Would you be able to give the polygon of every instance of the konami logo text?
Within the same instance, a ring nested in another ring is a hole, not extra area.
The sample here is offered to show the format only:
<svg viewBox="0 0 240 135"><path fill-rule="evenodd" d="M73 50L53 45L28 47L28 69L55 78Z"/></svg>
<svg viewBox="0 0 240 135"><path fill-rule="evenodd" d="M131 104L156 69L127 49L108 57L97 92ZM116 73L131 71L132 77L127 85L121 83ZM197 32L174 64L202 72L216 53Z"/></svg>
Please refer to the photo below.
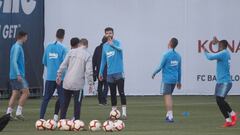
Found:
<svg viewBox="0 0 240 135"><path fill-rule="evenodd" d="M23 12L27 15L30 15L34 10L36 6L36 0L0 0L0 9L2 12L3 13L19 13L20 9L21 6Z"/></svg>
<svg viewBox="0 0 240 135"><path fill-rule="evenodd" d="M206 48L209 52L216 53L218 52L218 47L212 44L211 41L207 40L198 40L198 53L200 53L204 52L204 48ZM229 52L236 53L240 52L240 42L237 42L234 40L230 41L228 41L229 45L228 44L228 49L231 51Z"/></svg>

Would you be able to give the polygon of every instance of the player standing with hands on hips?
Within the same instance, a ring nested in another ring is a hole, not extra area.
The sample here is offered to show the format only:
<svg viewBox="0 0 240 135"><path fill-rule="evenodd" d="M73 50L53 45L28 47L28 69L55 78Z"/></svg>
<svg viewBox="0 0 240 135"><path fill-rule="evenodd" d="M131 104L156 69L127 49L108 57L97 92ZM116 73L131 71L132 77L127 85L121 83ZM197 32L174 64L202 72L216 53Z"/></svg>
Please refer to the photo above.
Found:
<svg viewBox="0 0 240 135"><path fill-rule="evenodd" d="M113 28L109 27L108 27L106 28L105 29L105 37L108 39L106 43L104 44L102 52L101 67L100 65L99 80L101 81L103 80L104 68L107 63L107 81L110 88L111 97L112 109L112 110L116 110L117 108L117 98L116 94L117 92L117 88L121 99L122 111L122 119L127 119L126 106L126 98L124 90L124 78L123 59L123 51L120 42L116 40L113 38L114 34L114 32Z"/></svg>
<svg viewBox="0 0 240 135"><path fill-rule="evenodd" d="M165 106L167 111L166 118L166 122L172 123L173 121L174 123L173 114L173 105L172 94L174 90L174 89L176 85L178 89L181 89L181 57L175 50L178 44L178 40L176 38L172 38L169 42L168 46L169 50L165 53L164 54L161 62L159 66L155 71L152 76L152 79L154 79L155 75L161 71L162 69L162 81L160 93L163 94L164 98Z"/></svg>
<svg viewBox="0 0 240 135"><path fill-rule="evenodd" d="M226 121L223 127L230 127L236 125L237 120L237 116L230 106L225 100L226 97L228 93L232 87L232 83L230 73L230 62L231 58L230 54L227 49L228 43L226 40L217 41L219 40L215 37L214 37L211 44L218 45L220 51L214 54L209 53L207 49L205 49L205 54L208 60L216 60L217 62L217 70L216 77L217 83L215 89L215 91L216 101L220 110L225 118Z"/></svg>

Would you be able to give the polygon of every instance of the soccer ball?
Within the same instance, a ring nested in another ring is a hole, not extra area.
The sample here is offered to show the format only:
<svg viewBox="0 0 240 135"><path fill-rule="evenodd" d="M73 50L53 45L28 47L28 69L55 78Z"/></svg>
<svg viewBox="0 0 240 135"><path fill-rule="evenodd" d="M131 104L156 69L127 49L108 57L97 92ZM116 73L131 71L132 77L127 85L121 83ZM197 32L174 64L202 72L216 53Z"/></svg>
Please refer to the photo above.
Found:
<svg viewBox="0 0 240 135"><path fill-rule="evenodd" d="M112 120L116 120L120 118L121 116L121 115L120 111L116 110L112 110L110 113L110 119Z"/></svg>
<svg viewBox="0 0 240 135"><path fill-rule="evenodd" d="M121 120L117 120L113 122L113 126L115 131L122 131L125 127L125 125L123 121Z"/></svg>
<svg viewBox="0 0 240 135"><path fill-rule="evenodd" d="M83 130L85 125L83 121L79 120L75 120L74 122L73 120L72 130L75 131L82 131Z"/></svg>
<svg viewBox="0 0 240 135"><path fill-rule="evenodd" d="M44 130L45 128L45 123L47 122L43 119L39 119L41 120L37 120L35 124L35 128L38 130Z"/></svg>
<svg viewBox="0 0 240 135"><path fill-rule="evenodd" d="M103 124L102 129L106 132L113 132L114 128L113 122L109 120L107 122L106 120Z"/></svg>
<svg viewBox="0 0 240 135"><path fill-rule="evenodd" d="M44 127L49 130L55 130L57 126L57 124L54 120L50 119L46 121Z"/></svg>
<svg viewBox="0 0 240 135"><path fill-rule="evenodd" d="M101 125L100 121L96 120L92 120L89 124L89 130L92 131L100 131L101 129Z"/></svg>
<svg viewBox="0 0 240 135"><path fill-rule="evenodd" d="M60 120L59 119L58 126L59 130L66 131L71 131L71 130L73 126L73 121L64 119Z"/></svg>

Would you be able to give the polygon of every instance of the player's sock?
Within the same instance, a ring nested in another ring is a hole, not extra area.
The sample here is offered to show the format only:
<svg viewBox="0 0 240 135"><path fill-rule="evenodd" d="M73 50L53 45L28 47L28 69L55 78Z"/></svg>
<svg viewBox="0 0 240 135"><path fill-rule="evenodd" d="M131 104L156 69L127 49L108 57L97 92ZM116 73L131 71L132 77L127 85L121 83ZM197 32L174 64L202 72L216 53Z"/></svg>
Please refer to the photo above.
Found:
<svg viewBox="0 0 240 135"><path fill-rule="evenodd" d="M226 122L232 122L231 118L226 118L226 120L225 118Z"/></svg>
<svg viewBox="0 0 240 135"><path fill-rule="evenodd" d="M167 117L171 120L173 119L173 111L168 111L167 113Z"/></svg>
<svg viewBox="0 0 240 135"><path fill-rule="evenodd" d="M235 116L237 114L233 111L231 111L230 114L231 116Z"/></svg>
<svg viewBox="0 0 240 135"><path fill-rule="evenodd" d="M12 114L13 110L13 108L9 107L8 106L6 114Z"/></svg>
<svg viewBox="0 0 240 135"><path fill-rule="evenodd" d="M123 116L127 116L127 109L125 105L123 106L122 107L122 114Z"/></svg>
<svg viewBox="0 0 240 135"><path fill-rule="evenodd" d="M16 113L16 116L21 115L22 115L22 113L23 107L18 105Z"/></svg>
<svg viewBox="0 0 240 135"><path fill-rule="evenodd" d="M112 110L117 110L117 107L116 106L112 106Z"/></svg>
<svg viewBox="0 0 240 135"><path fill-rule="evenodd" d="M237 122L237 114L233 111L231 111L230 114L232 122L232 125L235 125Z"/></svg>
<svg viewBox="0 0 240 135"><path fill-rule="evenodd" d="M229 127L233 126L231 118L227 118L225 119L226 121L223 126L224 127Z"/></svg>
<svg viewBox="0 0 240 135"><path fill-rule="evenodd" d="M58 119L58 115L56 114L55 113L53 118L55 122L56 121L57 123Z"/></svg>

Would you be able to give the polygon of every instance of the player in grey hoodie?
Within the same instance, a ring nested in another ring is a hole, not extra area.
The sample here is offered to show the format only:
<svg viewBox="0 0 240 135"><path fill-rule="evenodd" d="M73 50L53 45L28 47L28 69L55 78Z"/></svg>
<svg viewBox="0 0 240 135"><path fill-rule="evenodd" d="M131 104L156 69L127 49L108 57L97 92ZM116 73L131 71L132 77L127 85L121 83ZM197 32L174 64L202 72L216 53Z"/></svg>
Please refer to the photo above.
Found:
<svg viewBox="0 0 240 135"><path fill-rule="evenodd" d="M72 94L74 97L74 117L76 120L81 118L80 117L81 107L83 95L83 90L85 82L85 76L88 81L89 87L89 92L91 93L93 89L93 78L92 61L92 57L90 53L88 52L86 48L88 47L88 41L85 39L72 38L71 41L71 45L74 46L79 46L78 48L70 50L66 57L65 58L58 71L57 82L60 85L62 73L66 70L67 70L64 81L63 80L64 96L64 104L62 109L61 110L61 119L66 119L66 116L68 108L71 98Z"/></svg>

